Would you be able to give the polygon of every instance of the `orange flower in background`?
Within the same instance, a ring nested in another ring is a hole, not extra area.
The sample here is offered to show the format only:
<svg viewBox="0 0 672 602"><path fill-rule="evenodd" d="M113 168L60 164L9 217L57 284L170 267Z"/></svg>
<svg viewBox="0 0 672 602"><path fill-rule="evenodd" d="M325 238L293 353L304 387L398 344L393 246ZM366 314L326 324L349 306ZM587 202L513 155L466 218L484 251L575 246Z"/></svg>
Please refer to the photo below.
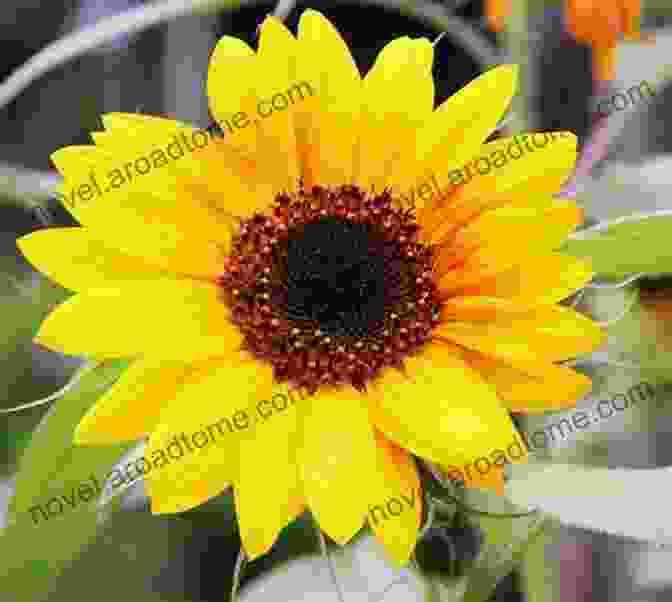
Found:
<svg viewBox="0 0 672 602"><path fill-rule="evenodd" d="M640 0L616 0L609 2L602 0L567 0L565 19L567 29L572 33L577 40L591 45L593 50L593 68L595 80L604 81L613 80L615 73L615 49L620 37L630 40L639 40L639 27L641 8Z"/></svg>
<svg viewBox="0 0 672 602"><path fill-rule="evenodd" d="M493 30L499 32L504 29L504 20L510 11L510 0L485 0L485 14L489 24Z"/></svg>
<svg viewBox="0 0 672 602"><path fill-rule="evenodd" d="M639 29L641 10L641 0L566 0L565 9L565 19L566 29L579 41L591 45L593 50L595 79L599 81L612 80L615 74L615 48L620 38L632 41L641 40ZM511 0L485 0L485 14L491 28L496 31L502 31L504 27L504 20L510 12Z"/></svg>

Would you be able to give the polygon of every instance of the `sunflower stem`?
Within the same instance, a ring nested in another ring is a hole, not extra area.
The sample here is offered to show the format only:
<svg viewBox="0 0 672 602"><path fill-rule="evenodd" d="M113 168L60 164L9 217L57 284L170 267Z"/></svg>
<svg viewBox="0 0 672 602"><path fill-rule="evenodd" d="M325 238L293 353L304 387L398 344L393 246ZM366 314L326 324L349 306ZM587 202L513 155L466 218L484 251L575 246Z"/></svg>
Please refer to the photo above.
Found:
<svg viewBox="0 0 672 602"><path fill-rule="evenodd" d="M420 531L418 535L418 540L421 540L429 531L435 523L436 510L436 506L431 496L426 495L425 497L427 498L425 502L428 508L428 512L427 517L425 523Z"/></svg>
<svg viewBox="0 0 672 602"><path fill-rule="evenodd" d="M608 128L605 119L601 119L596 121L585 141L570 184L562 193L565 194L572 192L576 195L576 181L582 178L590 176L594 166L598 164L607 154L611 143L617 133L620 133L620 129L616 130ZM594 80L593 98L598 99L609 90L609 83L598 80Z"/></svg>

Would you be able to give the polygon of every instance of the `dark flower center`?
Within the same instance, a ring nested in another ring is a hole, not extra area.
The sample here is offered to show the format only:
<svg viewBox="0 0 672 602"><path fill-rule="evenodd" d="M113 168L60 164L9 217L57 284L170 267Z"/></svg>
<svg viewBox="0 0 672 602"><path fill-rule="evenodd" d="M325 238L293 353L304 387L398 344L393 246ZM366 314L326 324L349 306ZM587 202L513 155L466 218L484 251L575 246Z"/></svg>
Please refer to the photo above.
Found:
<svg viewBox="0 0 672 602"><path fill-rule="evenodd" d="M383 325L385 314L385 259L381 252L385 242L373 232L370 225L349 222L335 217L324 217L316 222L307 224L290 231L287 248L287 317L296 320L308 320L317 322L320 330L331 335L365 336L373 333Z"/></svg>
<svg viewBox="0 0 672 602"><path fill-rule="evenodd" d="M230 317L243 333L245 349L273 366L275 379L314 391L322 385L351 384L360 390L386 366L403 367L403 359L426 343L439 319L440 302L432 277L433 249L417 242L418 227L411 212L395 205L394 199L387 193L371 196L351 185L335 189L316 188L291 195L279 195L270 215L256 214L243 222L232 243L232 251L219 282L224 300L231 310Z"/></svg>

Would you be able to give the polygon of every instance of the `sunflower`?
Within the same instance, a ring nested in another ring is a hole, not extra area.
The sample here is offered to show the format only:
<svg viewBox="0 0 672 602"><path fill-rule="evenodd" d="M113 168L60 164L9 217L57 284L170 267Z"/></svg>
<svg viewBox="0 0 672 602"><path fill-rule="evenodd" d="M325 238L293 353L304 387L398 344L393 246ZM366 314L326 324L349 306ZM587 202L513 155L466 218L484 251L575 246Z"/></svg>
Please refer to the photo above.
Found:
<svg viewBox="0 0 672 602"><path fill-rule="evenodd" d="M641 11L641 0L616 0L608 2L601 0L566 0L565 11L565 21L567 30L579 41L591 45L593 50L593 71L598 81L612 81L615 76L615 50L620 37L632 41L642 39L639 30ZM504 27L504 20L510 11L511 0L486 0L485 13L492 30L501 31Z"/></svg>
<svg viewBox="0 0 672 602"><path fill-rule="evenodd" d="M592 279L590 265L555 250L583 219L574 203L551 198L573 171L577 139L569 132L528 151L482 171L482 161L501 156L521 141L502 138L486 143L510 103L516 84L516 67L502 66L486 72L434 109L433 45L425 39L397 38L385 46L364 78L339 33L320 12L304 11L295 36L271 16L262 23L257 52L237 38L223 37L212 54L207 87L211 110L221 130L201 130L167 119L131 114L104 115L105 132L93 134L95 145L65 147L51 156L64 178L62 196L86 201L67 204L82 227L41 229L20 239L20 248L35 266L75 293L45 319L35 341L61 353L134 360L119 380L86 414L75 431L75 443L96 445L147 438L143 473L154 514L189 510L233 486L240 535L249 559L268 552L282 529L308 508L325 534L344 545L368 522L393 557L406 562L415 546L423 514L422 494L416 458L424 458L447 472L516 440L510 412L540 412L570 406L590 389L590 380L558 362L597 348L603 335L595 323L560 303ZM471 473L468 485L502 490L501 467L484 475ZM191 449L174 460L180 443ZM178 141L195 142L188 153Z"/></svg>

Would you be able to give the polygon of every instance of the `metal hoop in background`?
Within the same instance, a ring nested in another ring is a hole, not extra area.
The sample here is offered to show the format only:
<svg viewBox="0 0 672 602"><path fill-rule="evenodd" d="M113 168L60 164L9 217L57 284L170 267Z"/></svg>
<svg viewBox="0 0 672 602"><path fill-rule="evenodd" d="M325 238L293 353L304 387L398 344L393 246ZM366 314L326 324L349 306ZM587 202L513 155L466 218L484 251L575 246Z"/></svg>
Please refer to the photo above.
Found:
<svg viewBox="0 0 672 602"><path fill-rule="evenodd" d="M502 58L497 48L474 27L461 17L448 14L445 8L435 4L405 0L333 0L335 4L371 5L393 10L404 16L410 16L448 35L472 57L482 71L502 64Z"/></svg>

